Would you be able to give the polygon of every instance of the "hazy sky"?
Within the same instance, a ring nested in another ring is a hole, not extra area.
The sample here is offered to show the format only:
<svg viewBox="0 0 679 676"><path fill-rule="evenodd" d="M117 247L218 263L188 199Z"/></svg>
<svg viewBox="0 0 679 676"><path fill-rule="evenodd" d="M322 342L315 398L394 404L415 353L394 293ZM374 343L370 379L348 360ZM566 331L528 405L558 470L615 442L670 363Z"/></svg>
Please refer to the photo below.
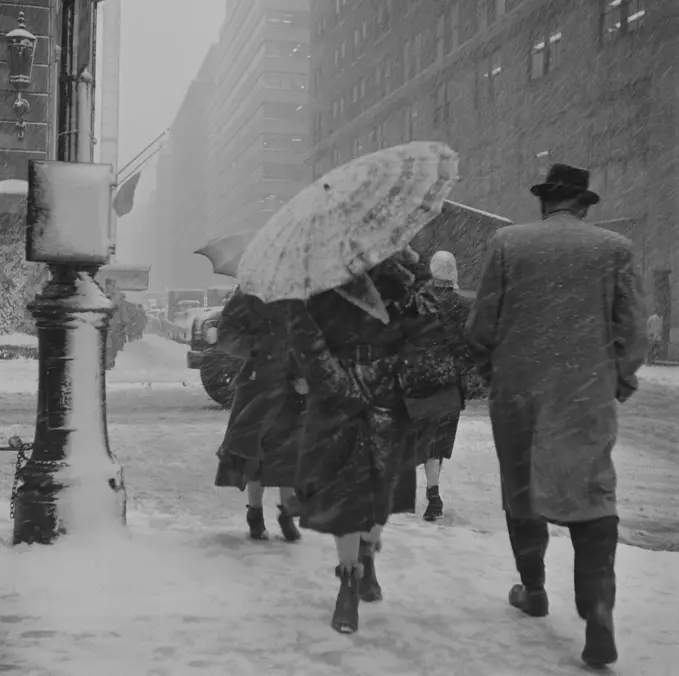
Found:
<svg viewBox="0 0 679 676"><path fill-rule="evenodd" d="M182 102L189 85L196 75L210 46L217 40L224 15L226 0L122 0L121 63L121 91L119 127L119 168L121 168L171 124ZM148 200L155 181L155 164L152 160L143 172L136 194L133 212L119 221L117 241L117 256L120 261L128 263L151 263L146 257L146 213L143 207Z"/></svg>
<svg viewBox="0 0 679 676"><path fill-rule="evenodd" d="M171 124L190 83L197 73L210 45L217 39L224 15L225 0L123 0L122 8L120 132L119 167L123 166L149 142Z"/></svg>

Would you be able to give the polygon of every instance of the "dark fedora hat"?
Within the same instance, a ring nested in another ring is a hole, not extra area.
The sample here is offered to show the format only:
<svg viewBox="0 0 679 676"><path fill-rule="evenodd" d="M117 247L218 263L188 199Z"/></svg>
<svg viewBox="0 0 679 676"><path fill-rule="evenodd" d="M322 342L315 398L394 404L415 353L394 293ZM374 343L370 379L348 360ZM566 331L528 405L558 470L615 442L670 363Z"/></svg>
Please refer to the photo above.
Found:
<svg viewBox="0 0 679 676"><path fill-rule="evenodd" d="M584 204L591 205L597 204L600 200L599 195L589 189L589 181L590 171L568 165L556 163L550 169L544 182L531 187L530 192L541 199L570 199L578 197Z"/></svg>

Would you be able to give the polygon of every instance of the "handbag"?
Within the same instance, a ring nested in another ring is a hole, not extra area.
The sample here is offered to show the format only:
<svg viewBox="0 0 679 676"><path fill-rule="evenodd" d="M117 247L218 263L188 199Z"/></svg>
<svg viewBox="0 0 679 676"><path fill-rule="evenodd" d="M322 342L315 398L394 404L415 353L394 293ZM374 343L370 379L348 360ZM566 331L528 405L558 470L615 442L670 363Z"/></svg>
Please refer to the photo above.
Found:
<svg viewBox="0 0 679 676"><path fill-rule="evenodd" d="M452 414L461 411L462 407L462 397L458 386L439 391L428 397L403 397L411 421L438 420Z"/></svg>
<svg viewBox="0 0 679 676"><path fill-rule="evenodd" d="M455 362L455 358L446 345L436 344L437 345L422 346L411 355L406 356L402 361L399 380L408 412L412 420L438 419L462 408L461 378ZM445 317L440 313L438 301L435 305L435 311L441 324L445 340L452 344L454 340Z"/></svg>

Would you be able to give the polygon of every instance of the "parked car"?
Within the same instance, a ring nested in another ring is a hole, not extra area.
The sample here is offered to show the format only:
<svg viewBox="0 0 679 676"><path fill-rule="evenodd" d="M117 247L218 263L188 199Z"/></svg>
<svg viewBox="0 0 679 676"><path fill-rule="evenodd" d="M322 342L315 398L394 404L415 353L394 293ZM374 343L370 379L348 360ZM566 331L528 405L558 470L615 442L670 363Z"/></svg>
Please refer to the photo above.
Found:
<svg viewBox="0 0 679 676"><path fill-rule="evenodd" d="M199 369L201 377L201 381L206 392L214 401L226 408L230 407L233 401L234 393L233 382L242 365L242 360L231 356L219 349L217 345L217 333L222 307L213 307L204 310L194 316L191 329L190 348L186 358L189 369Z"/></svg>

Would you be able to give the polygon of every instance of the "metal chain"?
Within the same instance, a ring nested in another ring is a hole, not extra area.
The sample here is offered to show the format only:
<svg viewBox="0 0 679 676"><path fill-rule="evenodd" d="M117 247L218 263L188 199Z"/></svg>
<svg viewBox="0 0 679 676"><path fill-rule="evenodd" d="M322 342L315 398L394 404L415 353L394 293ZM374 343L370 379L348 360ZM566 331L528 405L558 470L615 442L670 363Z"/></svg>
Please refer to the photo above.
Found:
<svg viewBox="0 0 679 676"><path fill-rule="evenodd" d="M11 493L10 506L10 520L14 518L16 496L18 491L19 477L21 472L28 461L28 457L26 454L24 449L30 445L21 444L18 448L17 459L15 467L15 471L14 480Z"/></svg>

